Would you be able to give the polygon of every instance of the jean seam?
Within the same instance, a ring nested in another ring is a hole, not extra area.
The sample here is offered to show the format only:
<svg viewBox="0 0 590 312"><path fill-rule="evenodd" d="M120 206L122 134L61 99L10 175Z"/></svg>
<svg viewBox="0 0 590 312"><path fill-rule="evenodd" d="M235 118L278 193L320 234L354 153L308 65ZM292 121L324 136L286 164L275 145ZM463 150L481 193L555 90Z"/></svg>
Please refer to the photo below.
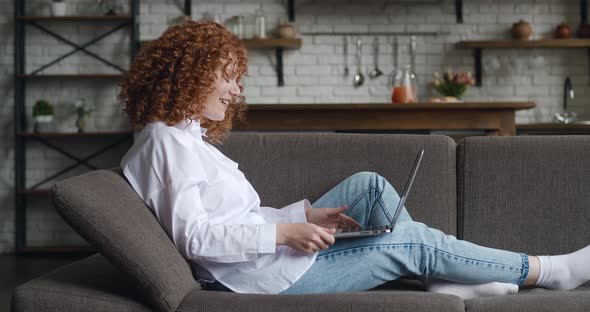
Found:
<svg viewBox="0 0 590 312"><path fill-rule="evenodd" d="M382 210L385 214L389 222L391 222L393 217L392 216L386 207L386 206L383 200L382 195L383 191L378 187L372 187L358 193L358 195L353 199L349 205L348 205L351 209L346 212L346 215L350 215L360 200L367 196L371 191L376 191L379 195L375 197L378 197L377 202L381 207ZM371 208L370 214L368 215L372 216L374 205Z"/></svg>
<svg viewBox="0 0 590 312"><path fill-rule="evenodd" d="M524 262L522 267L516 267L509 265L497 262L481 260L457 255L444 250L439 249L428 245L416 243L400 243L398 244L374 244L361 246L357 246L332 252L322 254L317 256L316 261L322 258L342 252L347 251L372 247L379 247L383 246L390 247L416 246L428 248L433 250L433 251L451 256L460 258L463 260L469 260L479 262L483 264L490 264L502 266L510 268L512 270L520 270L522 271L524 267ZM528 270L528 259L527 261L527 272Z"/></svg>

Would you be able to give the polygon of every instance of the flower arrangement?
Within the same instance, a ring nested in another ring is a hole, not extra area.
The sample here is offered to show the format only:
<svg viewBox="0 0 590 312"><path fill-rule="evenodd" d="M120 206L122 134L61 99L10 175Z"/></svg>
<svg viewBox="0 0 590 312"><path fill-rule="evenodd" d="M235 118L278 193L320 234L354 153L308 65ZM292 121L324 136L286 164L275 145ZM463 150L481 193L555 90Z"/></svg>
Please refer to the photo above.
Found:
<svg viewBox="0 0 590 312"><path fill-rule="evenodd" d="M460 98L465 92L470 85L474 85L475 81L472 77L470 72L453 72L450 68L442 75L442 79L438 72L433 73L434 79L431 84L439 94L443 96L450 97Z"/></svg>

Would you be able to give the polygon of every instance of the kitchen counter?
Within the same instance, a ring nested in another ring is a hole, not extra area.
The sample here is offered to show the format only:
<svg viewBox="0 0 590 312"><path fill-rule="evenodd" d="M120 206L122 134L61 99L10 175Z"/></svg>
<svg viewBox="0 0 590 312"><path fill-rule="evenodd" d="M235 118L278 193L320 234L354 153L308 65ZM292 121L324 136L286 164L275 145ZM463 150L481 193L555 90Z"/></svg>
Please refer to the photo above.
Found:
<svg viewBox="0 0 590 312"><path fill-rule="evenodd" d="M516 125L518 135L560 135L577 134L581 134L590 135L590 121L579 121L579 122L567 124L555 123L543 123L521 124Z"/></svg>
<svg viewBox="0 0 590 312"><path fill-rule="evenodd" d="M484 130L487 135L516 135L515 117L515 110L535 108L535 102L462 102L460 103L418 103L396 104L250 104L246 114L247 124L238 122L234 126L234 130L277 131L332 131L403 130Z"/></svg>

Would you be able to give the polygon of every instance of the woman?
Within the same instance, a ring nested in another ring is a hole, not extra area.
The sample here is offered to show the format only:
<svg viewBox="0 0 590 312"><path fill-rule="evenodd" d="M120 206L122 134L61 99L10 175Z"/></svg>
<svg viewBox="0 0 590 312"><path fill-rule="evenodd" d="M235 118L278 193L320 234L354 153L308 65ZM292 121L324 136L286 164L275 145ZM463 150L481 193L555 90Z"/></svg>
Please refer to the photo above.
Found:
<svg viewBox="0 0 590 312"><path fill-rule="evenodd" d="M159 38L142 49L123 80L119 97L133 125L143 127L134 145L121 161L124 174L138 194L152 210L180 252L189 262L205 288L248 293L275 293L292 294L366 290L403 276L414 276L433 281L429 284L432 291L455 294L464 298L516 292L521 285L535 285L552 289L572 289L590 279L590 267L581 264L590 261L590 247L568 255L539 257L478 246L413 221L404 207L393 234L335 241L332 235L337 227L389 223L399 200L398 194L385 179L374 173L361 172L343 181L311 205L306 199L280 209L261 207L258 195L234 163L206 141L220 142L225 138L234 118L244 119L245 104L240 82L247 69L247 52L240 42L219 24L187 22L169 29Z"/></svg>

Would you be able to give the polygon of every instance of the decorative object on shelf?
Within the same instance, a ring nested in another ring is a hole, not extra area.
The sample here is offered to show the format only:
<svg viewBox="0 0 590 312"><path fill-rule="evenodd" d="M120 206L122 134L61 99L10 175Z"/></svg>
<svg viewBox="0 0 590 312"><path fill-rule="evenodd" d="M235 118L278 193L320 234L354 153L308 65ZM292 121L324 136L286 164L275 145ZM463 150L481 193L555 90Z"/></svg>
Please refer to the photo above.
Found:
<svg viewBox="0 0 590 312"><path fill-rule="evenodd" d="M466 91L470 85L474 85L475 81L472 77L470 72L453 72L450 68L441 76L438 72L433 73L434 79L431 84L438 93L443 96L446 97L445 101L453 100L447 97L453 97L459 100L463 95Z"/></svg>
<svg viewBox="0 0 590 312"><path fill-rule="evenodd" d="M53 130L53 120L54 112L53 107L48 101L44 100L38 100L34 105L32 110L32 114L35 122L34 125L34 133L47 132Z"/></svg>
<svg viewBox="0 0 590 312"><path fill-rule="evenodd" d="M276 32L278 37L281 38L285 38L289 39L296 38L297 34L297 31L295 25L291 23L284 22L277 26L277 28Z"/></svg>
<svg viewBox="0 0 590 312"><path fill-rule="evenodd" d="M86 121L86 119L94 110L91 106L87 104L84 98L79 98L75 103L75 111L77 115L76 124L78 134L79 133L81 133L85 131Z"/></svg>
<svg viewBox="0 0 590 312"><path fill-rule="evenodd" d="M228 19L225 25L230 32L231 32L237 37L240 39L244 39L244 16L232 16L232 17Z"/></svg>
<svg viewBox="0 0 590 312"><path fill-rule="evenodd" d="M258 8L260 9L256 10L255 21L256 27L254 37L256 38L260 38L262 39L267 37L266 22L266 17L264 12L262 8Z"/></svg>
<svg viewBox="0 0 590 312"><path fill-rule="evenodd" d="M392 92L392 103L410 103L418 101L417 96L417 88L416 79L412 72L411 65L407 65L402 69L397 69L394 78Z"/></svg>
<svg viewBox="0 0 590 312"><path fill-rule="evenodd" d="M511 34L512 32L512 37L517 40L528 40L532 34L533 32L533 28L532 28L531 24L523 20L521 20L518 22L513 24Z"/></svg>
<svg viewBox="0 0 590 312"><path fill-rule="evenodd" d="M62 0L53 0L51 5L52 13L53 16L65 16L66 14L66 5L64 1Z"/></svg>
<svg viewBox="0 0 590 312"><path fill-rule="evenodd" d="M557 26L554 32L554 34L555 38L562 39L566 39L571 37L571 31L570 27L567 23L563 22Z"/></svg>
<svg viewBox="0 0 590 312"><path fill-rule="evenodd" d="M581 23L578 28L577 32L577 36L580 38L590 38L590 25L586 23Z"/></svg>

